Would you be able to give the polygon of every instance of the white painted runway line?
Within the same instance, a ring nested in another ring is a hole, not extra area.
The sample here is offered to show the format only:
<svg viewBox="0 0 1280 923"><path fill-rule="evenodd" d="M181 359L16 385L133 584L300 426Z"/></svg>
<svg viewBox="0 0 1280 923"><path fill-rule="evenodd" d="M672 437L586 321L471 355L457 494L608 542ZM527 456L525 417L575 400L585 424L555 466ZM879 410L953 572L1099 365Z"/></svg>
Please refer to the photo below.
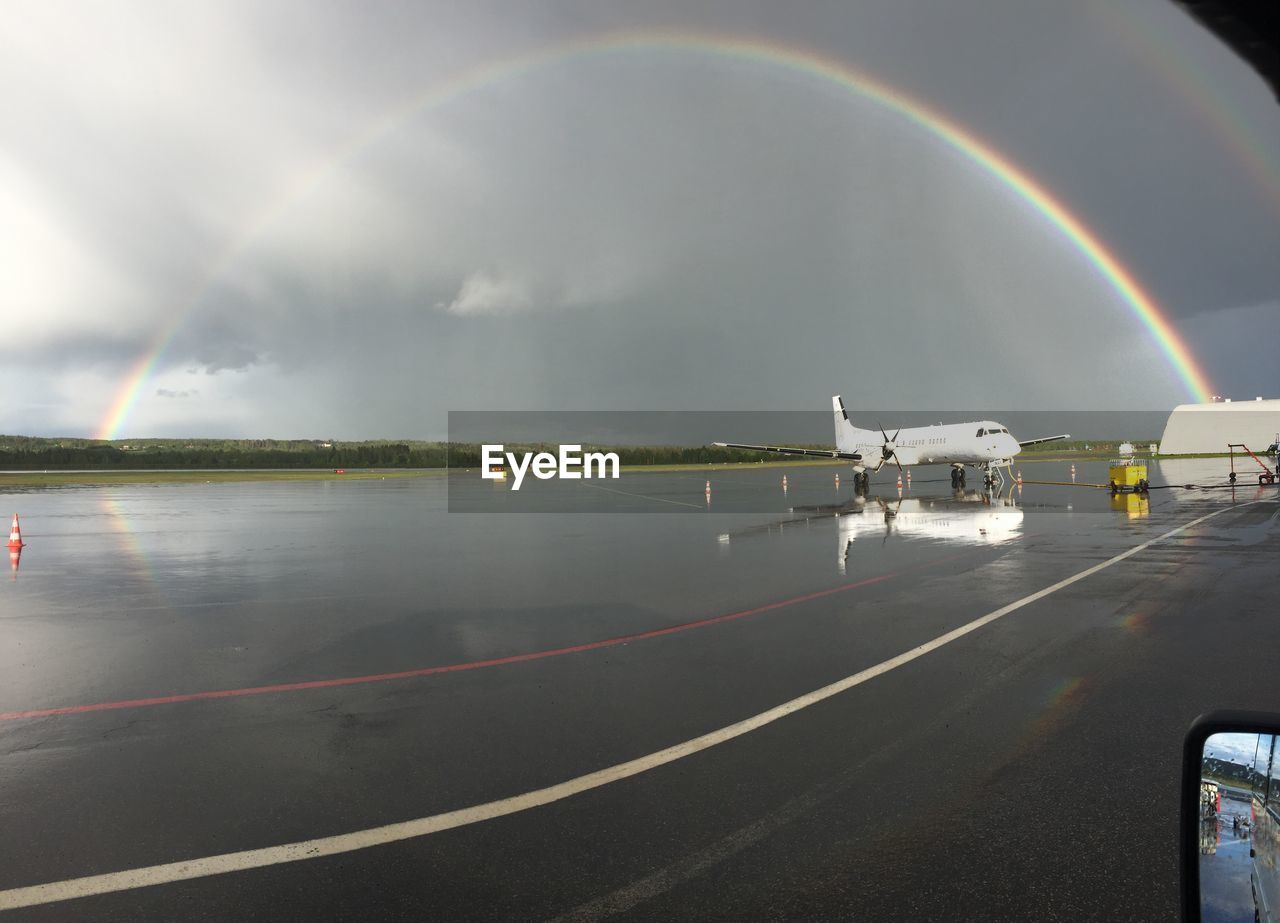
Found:
<svg viewBox="0 0 1280 923"><path fill-rule="evenodd" d="M426 817L338 835L0 891L0 910L26 907L329 856L401 841L518 813L574 796L676 761L744 735L864 683L937 650L1009 614L1110 567L1214 517L1261 501L1250 501L1206 514L976 619L894 657L753 716L667 748L547 787L502 799Z"/></svg>

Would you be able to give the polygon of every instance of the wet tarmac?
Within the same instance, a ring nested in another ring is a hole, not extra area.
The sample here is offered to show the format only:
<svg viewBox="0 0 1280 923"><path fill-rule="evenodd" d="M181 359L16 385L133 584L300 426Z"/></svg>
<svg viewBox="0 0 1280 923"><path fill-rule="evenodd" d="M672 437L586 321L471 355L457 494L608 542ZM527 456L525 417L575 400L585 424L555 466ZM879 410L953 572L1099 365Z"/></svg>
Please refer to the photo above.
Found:
<svg viewBox="0 0 1280 923"><path fill-rule="evenodd" d="M1256 910L1251 881L1250 831L1249 824L1253 814L1249 797L1246 793L1223 790L1218 816L1201 821L1200 867L1201 923L1254 923Z"/></svg>
<svg viewBox="0 0 1280 923"><path fill-rule="evenodd" d="M632 473L615 482L541 482L518 496L473 474L425 480L146 486L10 492L28 543L0 594L0 908L24 887L53 883L14 919L439 918L913 918L998 917L1167 919L1177 914L1177 796L1181 737L1195 716L1213 706L1280 710L1280 676L1268 662L1224 672L1210 652L1245 637L1261 651L1276 645L1274 565L1280 534L1276 489L1153 490L1148 499L1042 485L956 492L930 468L900 495L883 472L864 501L829 468L743 468L725 472ZM485 808L403 840L383 832L331 855L244 857L243 852L363 831L476 806ZM1225 484L1224 459L1153 469L1154 484ZM109 878L108 893L81 898L82 878L179 863L198 870L189 881L168 872ZM1022 464L1027 480L1070 480L1066 462ZM1080 482L1105 481L1105 464L1076 463ZM1020 607L952 638L948 634L1021 600ZM724 734L786 702L792 712ZM812 692L862 673L867 678L817 699ZM1114 558L1208 515L1212 517L1111 563ZM448 513L461 499L493 512ZM619 765L630 768L602 782L590 774ZM552 797L521 797L572 781Z"/></svg>

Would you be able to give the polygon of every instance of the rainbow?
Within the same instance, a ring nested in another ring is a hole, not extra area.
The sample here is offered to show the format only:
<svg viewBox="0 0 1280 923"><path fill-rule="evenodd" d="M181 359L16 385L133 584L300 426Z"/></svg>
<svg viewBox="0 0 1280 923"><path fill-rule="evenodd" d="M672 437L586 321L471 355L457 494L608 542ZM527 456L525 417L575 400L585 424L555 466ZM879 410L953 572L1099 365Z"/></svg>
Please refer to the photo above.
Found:
<svg viewBox="0 0 1280 923"><path fill-rule="evenodd" d="M117 438L171 340L212 285L280 216L328 177L337 166L416 116L461 95L553 63L623 53L686 53L733 61L757 63L840 88L897 113L998 179L1055 227L1094 268L1148 330L1193 399L1205 402L1211 392L1205 375L1163 311L1101 239L1049 191L1000 152L942 114L902 92L838 60L804 49L748 38L657 32L600 35L548 46L531 53L488 62L434 84L391 107L297 177L268 202L215 257L127 375L98 429L98 439Z"/></svg>
<svg viewBox="0 0 1280 923"><path fill-rule="evenodd" d="M1280 209L1280 162L1274 155L1274 136L1264 137L1264 131L1272 126L1271 111L1263 125L1248 115L1238 99L1229 94L1214 91L1214 82L1203 67L1197 66L1197 55L1191 53L1186 40L1188 30L1172 28L1174 22L1190 18L1171 4L1163 16L1143 16L1141 22L1129 4L1112 3L1087 6L1087 10L1098 17L1104 34L1117 36L1124 40L1140 62L1159 78L1161 86L1176 90L1182 104L1205 124L1206 134L1232 155L1270 201L1273 208ZM1264 85L1259 81L1259 90L1265 94ZM1203 31L1192 25L1190 32Z"/></svg>

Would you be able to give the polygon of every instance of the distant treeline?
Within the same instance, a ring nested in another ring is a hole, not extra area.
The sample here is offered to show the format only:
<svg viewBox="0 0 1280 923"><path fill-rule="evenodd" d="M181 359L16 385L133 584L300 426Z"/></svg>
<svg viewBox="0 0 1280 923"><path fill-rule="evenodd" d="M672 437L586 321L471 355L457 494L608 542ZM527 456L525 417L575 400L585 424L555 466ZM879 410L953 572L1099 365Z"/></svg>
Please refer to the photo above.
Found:
<svg viewBox="0 0 1280 923"><path fill-rule="evenodd" d="M332 468L477 468L481 463L480 444L403 441L342 442L297 440L171 440L103 441L12 436L0 436L0 470L86 470ZM584 446L584 451L617 452L622 465L671 465L800 460L774 454L705 447L653 446ZM507 445L507 452L557 451L557 445Z"/></svg>
<svg viewBox="0 0 1280 923"><path fill-rule="evenodd" d="M1023 448L1022 452L1065 452L1086 451L1094 453L1115 453L1122 442L1130 442L1138 454L1147 454L1149 446L1158 443L1158 439L1137 439L1119 440L1112 439L1108 440L1067 440L1035 444Z"/></svg>
<svg viewBox="0 0 1280 923"><path fill-rule="evenodd" d="M1253 780L1250 767L1215 757L1205 756L1202 763L1202 775L1210 776L1239 785L1246 786L1250 785Z"/></svg>

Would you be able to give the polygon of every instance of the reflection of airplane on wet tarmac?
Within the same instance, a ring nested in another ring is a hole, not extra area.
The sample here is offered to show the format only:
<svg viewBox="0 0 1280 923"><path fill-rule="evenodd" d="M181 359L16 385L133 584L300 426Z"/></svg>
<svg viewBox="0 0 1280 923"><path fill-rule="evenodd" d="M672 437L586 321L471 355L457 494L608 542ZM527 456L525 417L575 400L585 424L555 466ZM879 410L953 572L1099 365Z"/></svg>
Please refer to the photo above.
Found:
<svg viewBox="0 0 1280 923"><path fill-rule="evenodd" d="M837 523L837 566L840 573L845 574L846 560L854 541L878 538L883 543L893 536L981 544L1005 541L1021 535L1023 513L1011 496L955 489L949 497L923 498L869 498L860 494L843 503L793 508L795 518L748 528L719 536L722 545L753 534L783 532L793 527L806 526L820 518L834 518Z"/></svg>
<svg viewBox="0 0 1280 923"><path fill-rule="evenodd" d="M892 459L900 471L903 466L943 464L952 465L952 487L964 487L966 466L980 468L984 473L984 485L989 486L1002 479L998 469L1011 467L1013 457L1025 446L1068 438L1066 434L1018 442L1001 424L989 420L898 429L891 438L882 427L877 431L857 428L850 420L840 396L832 397L836 448L825 450L714 442L714 446L795 455L847 459L854 462L855 488L861 493L867 493L870 474Z"/></svg>
<svg viewBox="0 0 1280 923"><path fill-rule="evenodd" d="M1012 497L993 496L975 491L967 492L957 489L952 498L919 499L911 498L865 500L859 496L851 505L849 511L838 516L838 570L844 574L846 560L856 539L872 537L887 541L891 536L983 544L1006 541L1021 534L1023 511L1017 507Z"/></svg>

